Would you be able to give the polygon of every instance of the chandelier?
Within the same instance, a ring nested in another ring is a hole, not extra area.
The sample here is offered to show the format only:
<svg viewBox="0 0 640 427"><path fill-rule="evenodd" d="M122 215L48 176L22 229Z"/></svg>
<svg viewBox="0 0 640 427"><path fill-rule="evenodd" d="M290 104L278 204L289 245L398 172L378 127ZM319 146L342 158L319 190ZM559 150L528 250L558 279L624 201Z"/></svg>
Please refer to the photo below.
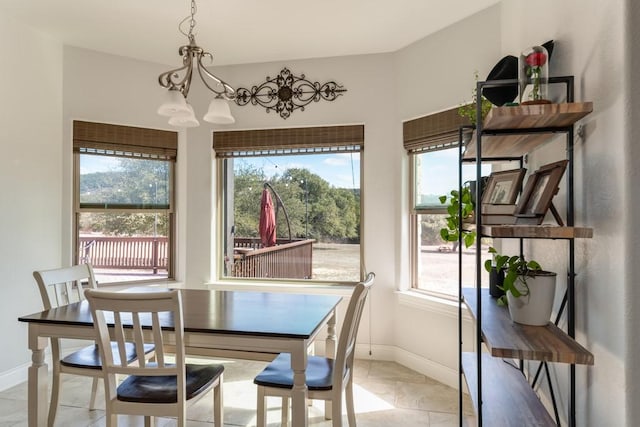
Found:
<svg viewBox="0 0 640 427"><path fill-rule="evenodd" d="M235 90L228 84L210 72L203 64L204 58L213 63L213 57L211 53L207 52L196 44L193 32L196 22L194 17L197 10L195 0L191 0L191 15L182 20L178 27L179 31L188 38L189 44L179 47L179 54L182 58L183 63L182 67L170 70L159 75L158 80L160 85L168 90L164 101L157 110L158 114L169 117L169 124L178 127L194 127L199 126L193 107L187 102L187 98L191 84L194 70L196 70L206 87L214 93L215 97L210 103L208 111L203 118L207 122L218 124L230 124L236 121L231 114L228 101L235 99ZM183 29L188 23L188 30Z"/></svg>

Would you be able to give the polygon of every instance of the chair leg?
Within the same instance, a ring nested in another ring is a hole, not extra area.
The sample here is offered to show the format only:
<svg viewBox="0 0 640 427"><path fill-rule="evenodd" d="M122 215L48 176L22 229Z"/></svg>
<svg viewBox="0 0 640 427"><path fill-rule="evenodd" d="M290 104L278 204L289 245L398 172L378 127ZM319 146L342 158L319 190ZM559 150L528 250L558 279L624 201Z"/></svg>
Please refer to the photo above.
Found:
<svg viewBox="0 0 640 427"><path fill-rule="evenodd" d="M144 416L144 426L147 427L154 427L155 425L155 417L153 416ZM178 416L178 425L180 426L184 426L184 416L182 419Z"/></svg>
<svg viewBox="0 0 640 427"><path fill-rule="evenodd" d="M265 394L264 388L261 386L257 386L257 427L266 427L266 417L267 419L265 400L266 399Z"/></svg>
<svg viewBox="0 0 640 427"><path fill-rule="evenodd" d="M115 414L110 414L108 411L107 414L105 418L106 423L106 427L117 427L117 415Z"/></svg>
<svg viewBox="0 0 640 427"><path fill-rule="evenodd" d="M223 427L223 394L222 396L223 390L222 386L223 382L223 378L222 375L218 378L218 382L213 389L214 411L214 423L215 427Z"/></svg>
<svg viewBox="0 0 640 427"><path fill-rule="evenodd" d="M54 362L52 377L52 382L51 397L49 409L48 420L48 427L53 427L55 422L56 414L59 402L59 397L61 381L60 376L61 375Z"/></svg>
<svg viewBox="0 0 640 427"><path fill-rule="evenodd" d="M335 399L332 399L332 426L335 427L342 427L342 403L341 396L337 396L339 397Z"/></svg>
<svg viewBox="0 0 640 427"><path fill-rule="evenodd" d="M96 377L94 377L92 382L91 397L90 396L89 410L95 410L96 408L96 399L98 384L98 380L100 380Z"/></svg>
<svg viewBox="0 0 640 427"><path fill-rule="evenodd" d="M281 412L281 423L282 427L284 427L288 426L289 420L289 406L290 398L288 397L282 397ZM309 399L308 402L312 402Z"/></svg>
<svg viewBox="0 0 640 427"><path fill-rule="evenodd" d="M349 427L356 427L356 422L354 405L353 394L353 384L350 379L347 383L345 390L346 410L347 408L348 423Z"/></svg>

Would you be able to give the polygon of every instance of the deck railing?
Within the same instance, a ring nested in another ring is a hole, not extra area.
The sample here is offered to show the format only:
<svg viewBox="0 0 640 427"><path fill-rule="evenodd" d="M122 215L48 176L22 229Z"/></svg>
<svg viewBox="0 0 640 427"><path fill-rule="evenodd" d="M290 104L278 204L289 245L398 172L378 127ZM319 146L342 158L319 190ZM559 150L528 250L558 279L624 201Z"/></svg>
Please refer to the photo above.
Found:
<svg viewBox="0 0 640 427"><path fill-rule="evenodd" d="M260 239L235 238L234 261L232 269L232 277L258 277L309 279L312 274L312 257L313 251L312 246L315 240L311 239L296 240L289 242L288 238L276 241L276 246L263 248Z"/></svg>
<svg viewBox="0 0 640 427"><path fill-rule="evenodd" d="M80 237L80 262L90 262L96 268L129 269L143 269L152 270L155 275L159 269L167 271L168 255L168 237L119 237Z"/></svg>
<svg viewBox="0 0 640 427"><path fill-rule="evenodd" d="M306 279L312 278L312 271L313 239L303 239L291 241L287 239L278 239L275 246L263 248L260 239L250 238L234 238L234 259L231 273L232 277L260 277ZM153 270L154 275L160 270L167 270L168 260L168 239L164 237L94 237L82 236L80 240L80 249L79 262L89 262L96 268L131 270L140 269Z"/></svg>

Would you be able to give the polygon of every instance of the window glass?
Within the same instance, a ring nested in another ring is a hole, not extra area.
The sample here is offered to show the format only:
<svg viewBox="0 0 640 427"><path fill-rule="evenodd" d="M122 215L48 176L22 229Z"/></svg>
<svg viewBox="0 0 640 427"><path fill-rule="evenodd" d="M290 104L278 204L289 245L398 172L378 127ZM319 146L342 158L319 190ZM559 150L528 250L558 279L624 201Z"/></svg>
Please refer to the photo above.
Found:
<svg viewBox="0 0 640 427"><path fill-rule="evenodd" d="M98 283L127 282L171 277L171 260L172 212L171 207L173 162L169 160L155 160L138 158L76 153L77 159L77 202L76 215L77 251L78 262L89 262L93 265Z"/></svg>
<svg viewBox="0 0 640 427"><path fill-rule="evenodd" d="M412 254L413 284L414 288L447 296L455 296L458 292L458 268L459 262L458 251L462 250L462 270L463 286L474 286L476 278L475 271L476 245L459 248L457 242L444 242L440 236L440 229L446 227L447 207L439 201L440 196L449 195L452 190L458 190L458 176L459 170L458 147L442 150L424 152L412 155L413 196L414 206L411 216L412 242ZM476 174L475 164L463 164L462 170L463 182L475 180ZM484 238L481 241L482 260L489 258L487 250L492 241ZM482 176L490 175L490 164L482 164ZM483 271L482 286L488 288L488 273Z"/></svg>
<svg viewBox="0 0 640 427"><path fill-rule="evenodd" d="M360 256L360 167L360 152L342 153L266 156L223 159L224 185L223 227L225 231L224 276L247 279L268 278L338 282L355 282L361 279ZM269 240L269 229L261 226L261 214L265 224L268 214L262 214L264 197L271 200L275 240Z"/></svg>
<svg viewBox="0 0 640 427"><path fill-rule="evenodd" d="M166 161L84 154L80 154L80 185L79 200L81 208L96 206L107 208L114 208L118 207L148 209L152 208L169 209L170 162Z"/></svg>

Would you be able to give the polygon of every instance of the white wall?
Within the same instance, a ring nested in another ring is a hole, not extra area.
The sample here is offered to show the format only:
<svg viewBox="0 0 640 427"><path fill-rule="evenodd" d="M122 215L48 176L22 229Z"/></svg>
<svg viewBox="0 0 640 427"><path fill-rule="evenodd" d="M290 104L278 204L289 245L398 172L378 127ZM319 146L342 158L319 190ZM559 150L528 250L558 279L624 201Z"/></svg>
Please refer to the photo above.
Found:
<svg viewBox="0 0 640 427"><path fill-rule="evenodd" d="M594 101L595 111L585 121L586 136L576 147L577 223L594 227L594 239L578 242L578 339L595 353L595 367L578 367L578 425L633 425L640 415L637 405L639 376L633 369L639 343L633 327L640 313L634 303L640 296L633 279L640 268L631 255L638 251L633 211L638 205L637 149L633 142L639 117L635 101L640 87L629 78L629 66L637 70L637 60L629 54L639 46L630 25L639 23L637 5L625 22L625 5L632 0L580 0L527 2L520 0L506 0L501 4L394 54L372 55L226 67L215 71L235 86L250 86L278 73L284 65L317 81L335 80L349 91L335 102L316 103L284 120L257 107L233 107L238 129L363 123L366 127L364 161L364 242L367 268L376 272L378 279L372 295L372 325L364 318L366 332L370 325L374 356L389 356L421 368L445 370L445 381L456 373L456 322L448 310L425 312L421 303L399 303L393 292L408 285L406 158L401 145L401 121L458 104L470 98L475 69L482 79L503 54L516 54L524 47L554 38L556 42L551 73L576 75L576 99ZM16 317L39 309L39 298L30 271L71 261L71 122L74 118L170 130L165 121L154 113L163 95L155 77L169 67L67 47L63 50L60 44L5 17L0 17L0 45L3 49L0 79L14 83L4 89L7 101L0 108L2 148L9 153L0 177L5 204L1 212L0 287L12 290L10 303L0 302L0 320L4 326L0 340L16 352L0 352L0 375L5 380L31 360L26 347L26 326L17 324ZM204 122L200 128L180 133L178 169L178 278L195 287L216 277L213 257L216 250L215 224L214 197L209 190L215 177L211 148L211 125ZM545 242L533 246L534 255L562 272L566 253L563 244ZM543 164L564 153L554 145L533 156L531 165ZM191 100L200 116L205 112L208 101L196 85ZM555 374L557 383L567 382L563 367ZM21 58L20 67L13 66L12 58ZM362 334L359 341L366 342L369 334Z"/></svg>
<svg viewBox="0 0 640 427"><path fill-rule="evenodd" d="M3 153L3 165L0 169L0 194L2 198L0 213L0 291L4 298L0 299L0 341L3 349L0 353L0 371L8 383L19 380L18 368L26 366L31 357L27 347L27 325L17 322L18 316L42 310L41 300L31 271L55 266L61 263L61 201L62 197L61 174L62 148L60 144L62 131L62 45L48 36L0 14L0 79L3 83L3 100L0 104L0 146Z"/></svg>
<svg viewBox="0 0 640 427"><path fill-rule="evenodd" d="M396 312L394 292L401 286L407 287L406 265L407 228L401 227L407 203L399 188L406 187L406 157L402 147L401 119L429 113L469 99L475 69L485 73L497 59L499 9L495 7L460 23L456 28L438 33L433 39L413 45L397 54L368 55L222 67L215 68L217 75L236 86L249 87L277 74L286 66L295 74L304 74L313 81L334 80L348 89L345 95L332 102L311 103L304 111L296 111L286 120L255 106L231 106L237 124L219 127L227 129L245 129L361 123L365 125L364 178L363 198L364 218L363 237L366 267L377 274L376 285L371 296L372 312L384 314L372 317L371 344L379 346L382 358L392 358L387 349L399 343L405 352L415 352L428 361L454 370L455 340L453 334L439 334L443 323L456 327L451 317L431 319L432 314L414 312L415 308L398 310L398 322L390 321ZM69 168L65 167L65 218L71 218L71 181L70 128L73 118L167 129L163 119L154 114L163 92L156 84L156 76L167 67L74 48L65 47L64 63L64 145ZM217 249L215 199L215 164L211 160L211 133L214 126L202 121L201 126L181 133L179 156L179 190L182 198L178 208L180 257L177 277L191 287L198 286L216 278ZM211 98L197 80L188 96L198 116L203 115ZM468 40L478 32L487 38L482 47L462 56L457 52L468 48ZM424 339L414 340L412 330L403 325L425 324ZM425 343L436 339L444 344L433 347ZM112 78L124 72L128 78L120 80ZM360 341L368 341L369 335L362 334ZM436 64L429 58L440 58ZM70 227L63 235L71 235Z"/></svg>
<svg viewBox="0 0 640 427"><path fill-rule="evenodd" d="M420 41L413 44L395 54L395 75L397 91L397 106L396 119L397 123L459 105L471 101L472 91L476 84L473 74L477 71L482 81L500 58L500 6L494 6ZM427 306L427 311L418 304L401 304L397 307L395 321L395 345L404 353L422 356L422 360L413 364L413 368L428 372L431 376L452 386L457 386L457 360L458 356L457 309L450 307L434 311ZM395 261L397 268L396 286L400 289L410 288L409 265L409 240L407 219L409 211L408 158L403 152L401 160L401 180L399 184L403 195L402 202L396 206L398 250ZM474 345L469 323L465 329L465 345ZM401 151L402 128L394 140ZM444 372L438 372L438 368L443 368ZM416 339L417 330L421 336Z"/></svg>
<svg viewBox="0 0 640 427"><path fill-rule="evenodd" d="M557 40L549 68L552 75L575 75L576 101L594 101L594 112L584 120L585 139L577 138L575 146L575 190L576 224L594 227L594 239L576 241L576 322L578 340L595 354L595 367L577 366L577 424L586 426L615 425L637 425L637 417L632 416L631 408L637 405L637 396L625 396L634 362L626 347L628 338L635 334L630 315L638 310L631 297L637 300L636 282L628 280L637 263L635 258L623 255L637 240L637 233L632 232L636 222L629 207L637 197L637 191L632 190L638 182L637 174L631 172L638 167L630 162L629 147L637 143L628 137L628 79L625 73L631 52L625 40L624 0L570 0L561 2L545 0L534 3L517 0L504 0L503 4L502 25L502 53L518 54L523 48L552 39ZM532 255L547 269L560 272L566 271L567 243L547 242L532 243ZM559 141L541 150L531 158L530 169L564 157L564 141ZM560 400L566 409L566 395L567 368L561 365L552 365L554 369L554 382L562 384ZM566 281L560 274L559 286L563 288ZM563 200L561 193L556 199Z"/></svg>

